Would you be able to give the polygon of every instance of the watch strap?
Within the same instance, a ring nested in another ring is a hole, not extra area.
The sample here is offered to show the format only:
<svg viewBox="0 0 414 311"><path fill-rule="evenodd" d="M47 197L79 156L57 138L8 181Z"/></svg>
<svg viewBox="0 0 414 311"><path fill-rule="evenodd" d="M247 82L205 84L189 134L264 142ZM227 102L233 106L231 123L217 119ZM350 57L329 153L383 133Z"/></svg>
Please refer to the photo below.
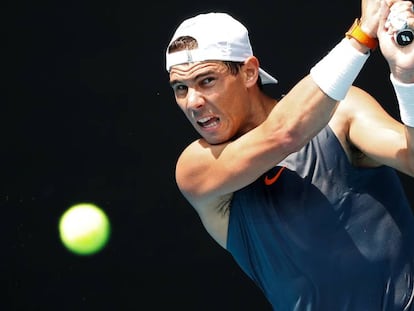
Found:
<svg viewBox="0 0 414 311"><path fill-rule="evenodd" d="M377 38L373 38L368 35L361 29L360 24L360 19L356 18L353 24L350 28L346 33L346 37L351 38L353 38L362 44L373 50L378 47L378 40Z"/></svg>

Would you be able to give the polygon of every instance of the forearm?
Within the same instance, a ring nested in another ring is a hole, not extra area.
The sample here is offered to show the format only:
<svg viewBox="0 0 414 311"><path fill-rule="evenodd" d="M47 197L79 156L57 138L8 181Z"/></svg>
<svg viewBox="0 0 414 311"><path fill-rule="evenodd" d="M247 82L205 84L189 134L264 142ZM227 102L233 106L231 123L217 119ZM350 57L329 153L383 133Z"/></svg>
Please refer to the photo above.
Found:
<svg viewBox="0 0 414 311"><path fill-rule="evenodd" d="M287 109L292 108L297 114L286 114L293 121L285 127L291 129L292 139L300 144L294 147L299 148L311 138L328 123L335 109L337 102L344 99L349 90L369 56L372 49L376 48L378 44L376 36L378 25L378 17L379 7L378 3L363 1L362 8L362 17L363 23L357 18L354 23L346 33L346 38L344 38L324 57L311 69L309 76L301 81L285 96L283 100L290 102L286 105ZM285 106L278 105L280 109Z"/></svg>
<svg viewBox="0 0 414 311"><path fill-rule="evenodd" d="M407 157L408 167L414 176L414 83L403 83L392 74L391 73L390 77L396 96L398 102L401 120L406 126L407 146L407 151L408 153Z"/></svg>
<svg viewBox="0 0 414 311"><path fill-rule="evenodd" d="M353 38L343 38L328 54L311 69L310 74L314 81L326 95L338 101L343 100L354 81L371 53L363 53L358 45Z"/></svg>
<svg viewBox="0 0 414 311"><path fill-rule="evenodd" d="M283 98L270 115L268 119L269 123L274 125L272 131L277 137L286 137L286 145L289 150L295 151L300 148L305 144L324 127L327 125L335 109L337 103L345 97L349 89L365 63L369 55L364 53L365 49L361 50L354 46L355 42L351 44L351 39L344 38L323 58L312 68L309 75L303 79Z"/></svg>
<svg viewBox="0 0 414 311"><path fill-rule="evenodd" d="M274 133L277 140L283 137L287 148L290 152L296 151L304 145L324 127L327 125L334 111L338 101L332 98L322 91L309 74L296 84L283 98L275 107L269 116L266 123L273 129L268 132Z"/></svg>

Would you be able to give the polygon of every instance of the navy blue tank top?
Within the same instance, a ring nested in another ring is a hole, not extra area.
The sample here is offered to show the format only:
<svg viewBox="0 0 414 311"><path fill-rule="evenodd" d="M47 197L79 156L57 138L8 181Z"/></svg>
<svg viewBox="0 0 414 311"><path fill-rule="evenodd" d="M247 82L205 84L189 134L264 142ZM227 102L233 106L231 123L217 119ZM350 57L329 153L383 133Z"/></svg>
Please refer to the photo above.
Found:
<svg viewBox="0 0 414 311"><path fill-rule="evenodd" d="M234 193L230 209L227 248L235 260L246 273L260 288L276 311L346 311L414 310L414 216L397 174L393 169L383 166L376 168L359 168L352 166L333 131L327 126L314 139L298 152L293 154L248 186Z"/></svg>

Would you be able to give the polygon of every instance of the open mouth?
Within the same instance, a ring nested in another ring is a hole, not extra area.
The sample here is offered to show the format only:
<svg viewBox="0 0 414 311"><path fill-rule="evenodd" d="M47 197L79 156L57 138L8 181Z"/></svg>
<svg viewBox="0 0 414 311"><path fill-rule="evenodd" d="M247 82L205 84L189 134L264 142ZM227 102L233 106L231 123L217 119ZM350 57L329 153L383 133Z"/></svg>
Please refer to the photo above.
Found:
<svg viewBox="0 0 414 311"><path fill-rule="evenodd" d="M206 117L199 119L197 122L197 124L204 128L210 128L218 125L220 119L216 117Z"/></svg>

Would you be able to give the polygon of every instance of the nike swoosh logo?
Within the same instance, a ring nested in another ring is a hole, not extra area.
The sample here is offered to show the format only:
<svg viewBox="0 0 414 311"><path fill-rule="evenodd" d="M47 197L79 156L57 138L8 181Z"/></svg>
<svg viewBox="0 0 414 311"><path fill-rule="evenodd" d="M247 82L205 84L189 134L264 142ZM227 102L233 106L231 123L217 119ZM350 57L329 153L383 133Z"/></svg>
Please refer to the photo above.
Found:
<svg viewBox="0 0 414 311"><path fill-rule="evenodd" d="M271 178L270 178L266 175L264 179L264 181L265 185L269 186L273 184L278 180L281 175L281 174L286 167L284 166L282 166L275 175Z"/></svg>

